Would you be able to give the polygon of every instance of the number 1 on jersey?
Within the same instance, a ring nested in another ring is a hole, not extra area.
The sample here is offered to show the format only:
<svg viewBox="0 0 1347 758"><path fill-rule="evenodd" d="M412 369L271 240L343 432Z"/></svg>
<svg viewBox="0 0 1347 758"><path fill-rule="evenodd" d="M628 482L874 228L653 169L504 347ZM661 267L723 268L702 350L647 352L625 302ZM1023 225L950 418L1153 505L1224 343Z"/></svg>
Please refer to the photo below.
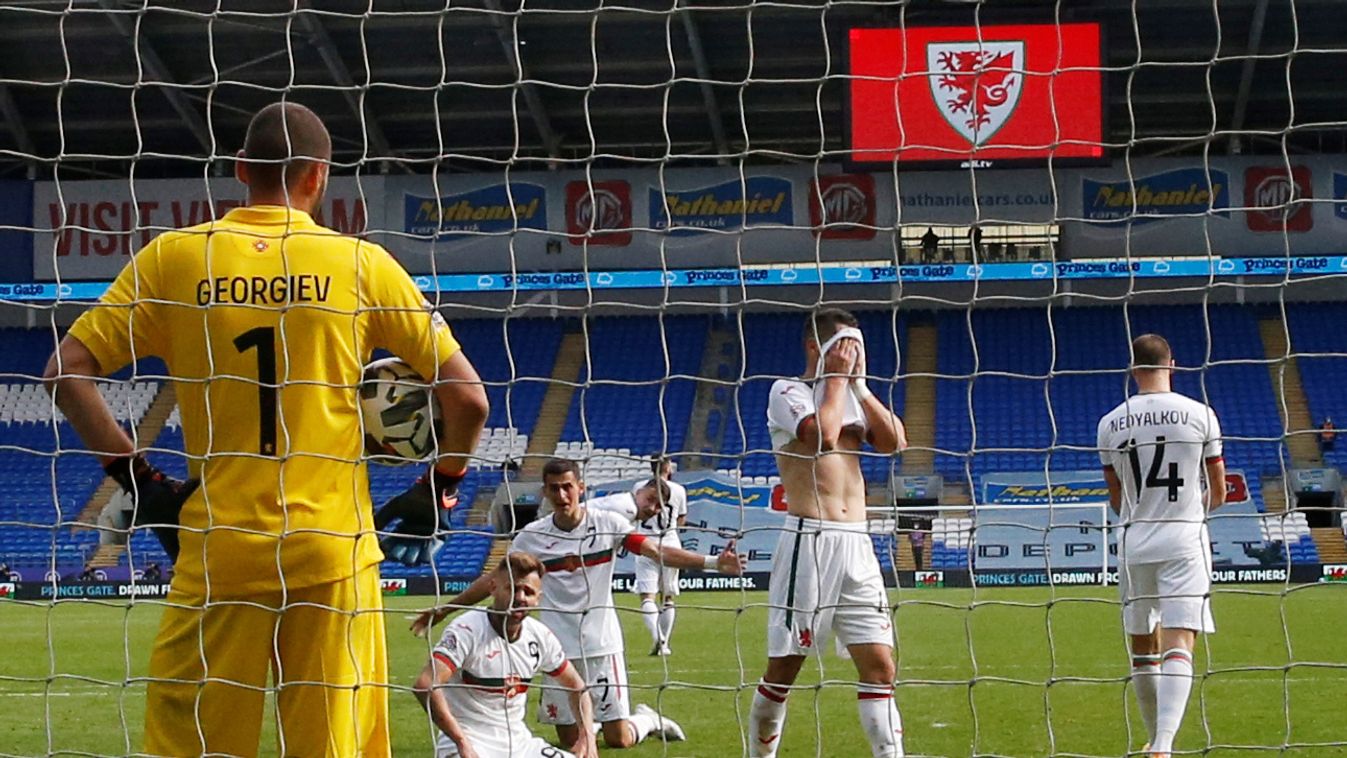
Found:
<svg viewBox="0 0 1347 758"><path fill-rule="evenodd" d="M239 335L233 342L240 354L256 348L258 369L257 373L259 400L259 452L263 455L274 456L276 452L277 431L276 412L277 405L275 331L274 327L257 327Z"/></svg>

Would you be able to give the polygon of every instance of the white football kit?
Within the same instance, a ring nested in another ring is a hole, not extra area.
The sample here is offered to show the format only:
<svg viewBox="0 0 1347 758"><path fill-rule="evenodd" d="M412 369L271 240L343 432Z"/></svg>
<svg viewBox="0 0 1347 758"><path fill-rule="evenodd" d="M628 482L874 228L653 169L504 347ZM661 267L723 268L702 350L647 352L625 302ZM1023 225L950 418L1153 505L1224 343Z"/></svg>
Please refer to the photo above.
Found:
<svg viewBox="0 0 1347 758"><path fill-rule="evenodd" d="M509 642L491 625L489 612L484 609L472 609L465 612L446 627L432 654L437 660L453 665L456 671L442 690L450 709L479 758L564 758L572 755L532 735L524 722L528 688L537 674L560 675L570 665L556 636L537 620L525 618L518 639ZM445 734L440 734L436 747L437 758L455 758L460 754L457 747Z"/></svg>
<svg viewBox="0 0 1347 758"><path fill-rule="evenodd" d="M662 545L681 548L682 544L678 529L679 520L686 517L688 512L686 487L675 481L665 481L670 490L669 500L658 514L637 524L637 532L657 541ZM638 555L635 560L635 581L634 592L641 595L661 593L668 597L680 594L679 585L680 572L677 568L664 567L659 562ZM637 483L633 488L633 494L646 484L648 480Z"/></svg>
<svg viewBox="0 0 1347 758"><path fill-rule="evenodd" d="M871 644L893 645L889 606L883 578L865 522L837 522L787 516L773 559L769 588L768 657L806 655L821 648L831 632L840 645ZM823 384L817 390L798 380L777 380L772 387L767 410L767 421L775 451L795 440L800 423L815 415ZM865 428L864 416L850 392L843 419L844 426Z"/></svg>
<svg viewBox="0 0 1347 758"><path fill-rule="evenodd" d="M542 585L539 619L557 635L564 653L588 684L597 722L628 719L630 711L622 632L616 613L611 589L614 570L615 551L635 532L631 518L603 508L587 507L581 523L569 532L556 527L553 515L528 524L513 540L510 550L537 555L547 569ZM543 691L540 706L540 721L549 724L575 724L565 692L551 686Z"/></svg>
<svg viewBox="0 0 1347 758"><path fill-rule="evenodd" d="M1180 628L1214 632L1209 604L1211 553L1206 524L1204 463L1222 458L1221 429L1215 412L1207 405L1173 392L1137 394L1122 403L1099 421L1097 440L1102 464L1115 472L1122 484L1121 520L1123 529L1119 544L1119 582L1124 608L1124 623L1127 634L1149 634L1157 623L1166 628ZM1226 486L1223 481L1206 486Z"/></svg>

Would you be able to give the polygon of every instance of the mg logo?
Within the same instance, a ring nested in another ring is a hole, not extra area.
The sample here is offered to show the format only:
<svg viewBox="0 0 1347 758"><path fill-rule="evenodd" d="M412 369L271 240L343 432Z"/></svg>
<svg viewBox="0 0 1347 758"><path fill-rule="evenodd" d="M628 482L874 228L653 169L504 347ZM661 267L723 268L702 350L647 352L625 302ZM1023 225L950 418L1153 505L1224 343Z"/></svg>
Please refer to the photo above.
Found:
<svg viewBox="0 0 1347 758"><path fill-rule="evenodd" d="M629 182L617 180L596 181L578 180L568 183L565 189L567 208L566 220L568 237L572 245L609 245L624 246L631 242L632 212Z"/></svg>
<svg viewBox="0 0 1347 758"><path fill-rule="evenodd" d="M1255 189L1255 204L1260 207L1277 208L1288 205L1301 198L1296 186L1288 176L1268 176L1262 180Z"/></svg>
<svg viewBox="0 0 1347 758"><path fill-rule="evenodd" d="M872 239L875 235L876 204L874 178L868 174L821 176L811 182L809 197L811 225L816 236L825 239Z"/></svg>
<svg viewBox="0 0 1347 758"><path fill-rule="evenodd" d="M1313 222L1312 204L1304 201L1312 199L1311 173L1307 166L1293 166L1289 171L1284 167L1250 167L1245 173L1245 206L1249 209L1246 213L1247 227L1253 231L1290 231L1301 232L1311 230Z"/></svg>
<svg viewBox="0 0 1347 758"><path fill-rule="evenodd" d="M843 223L863 223L867 212L868 198L858 187L850 184L837 183L830 186L823 195L823 205L825 216L828 220Z"/></svg>
<svg viewBox="0 0 1347 758"><path fill-rule="evenodd" d="M606 189L597 189L593 192L585 194L577 204L575 221L577 226L584 229L595 231L621 229L623 221L623 209L621 201L615 193Z"/></svg>

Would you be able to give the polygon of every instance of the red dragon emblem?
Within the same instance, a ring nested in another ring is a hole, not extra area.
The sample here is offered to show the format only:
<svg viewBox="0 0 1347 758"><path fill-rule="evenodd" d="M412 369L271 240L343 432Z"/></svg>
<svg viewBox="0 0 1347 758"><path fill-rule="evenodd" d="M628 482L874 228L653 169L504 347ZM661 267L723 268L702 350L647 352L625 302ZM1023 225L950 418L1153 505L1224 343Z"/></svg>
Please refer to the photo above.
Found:
<svg viewBox="0 0 1347 758"><path fill-rule="evenodd" d="M933 43L926 48L932 93L937 107L952 127L975 145L983 143L1004 125L1018 103L1023 83L1024 43L1011 41L958 43Z"/></svg>

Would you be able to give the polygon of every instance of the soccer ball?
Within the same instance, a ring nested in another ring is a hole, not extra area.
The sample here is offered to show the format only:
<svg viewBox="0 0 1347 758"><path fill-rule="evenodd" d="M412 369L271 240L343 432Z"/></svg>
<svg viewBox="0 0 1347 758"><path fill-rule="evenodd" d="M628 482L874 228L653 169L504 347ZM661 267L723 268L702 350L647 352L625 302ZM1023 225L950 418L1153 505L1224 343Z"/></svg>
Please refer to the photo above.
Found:
<svg viewBox="0 0 1347 758"><path fill-rule="evenodd" d="M395 465L424 461L433 454L442 426L438 405L426 380L402 360L394 357L374 361L365 367L359 394L360 409L363 419L366 454L379 463Z"/></svg>

